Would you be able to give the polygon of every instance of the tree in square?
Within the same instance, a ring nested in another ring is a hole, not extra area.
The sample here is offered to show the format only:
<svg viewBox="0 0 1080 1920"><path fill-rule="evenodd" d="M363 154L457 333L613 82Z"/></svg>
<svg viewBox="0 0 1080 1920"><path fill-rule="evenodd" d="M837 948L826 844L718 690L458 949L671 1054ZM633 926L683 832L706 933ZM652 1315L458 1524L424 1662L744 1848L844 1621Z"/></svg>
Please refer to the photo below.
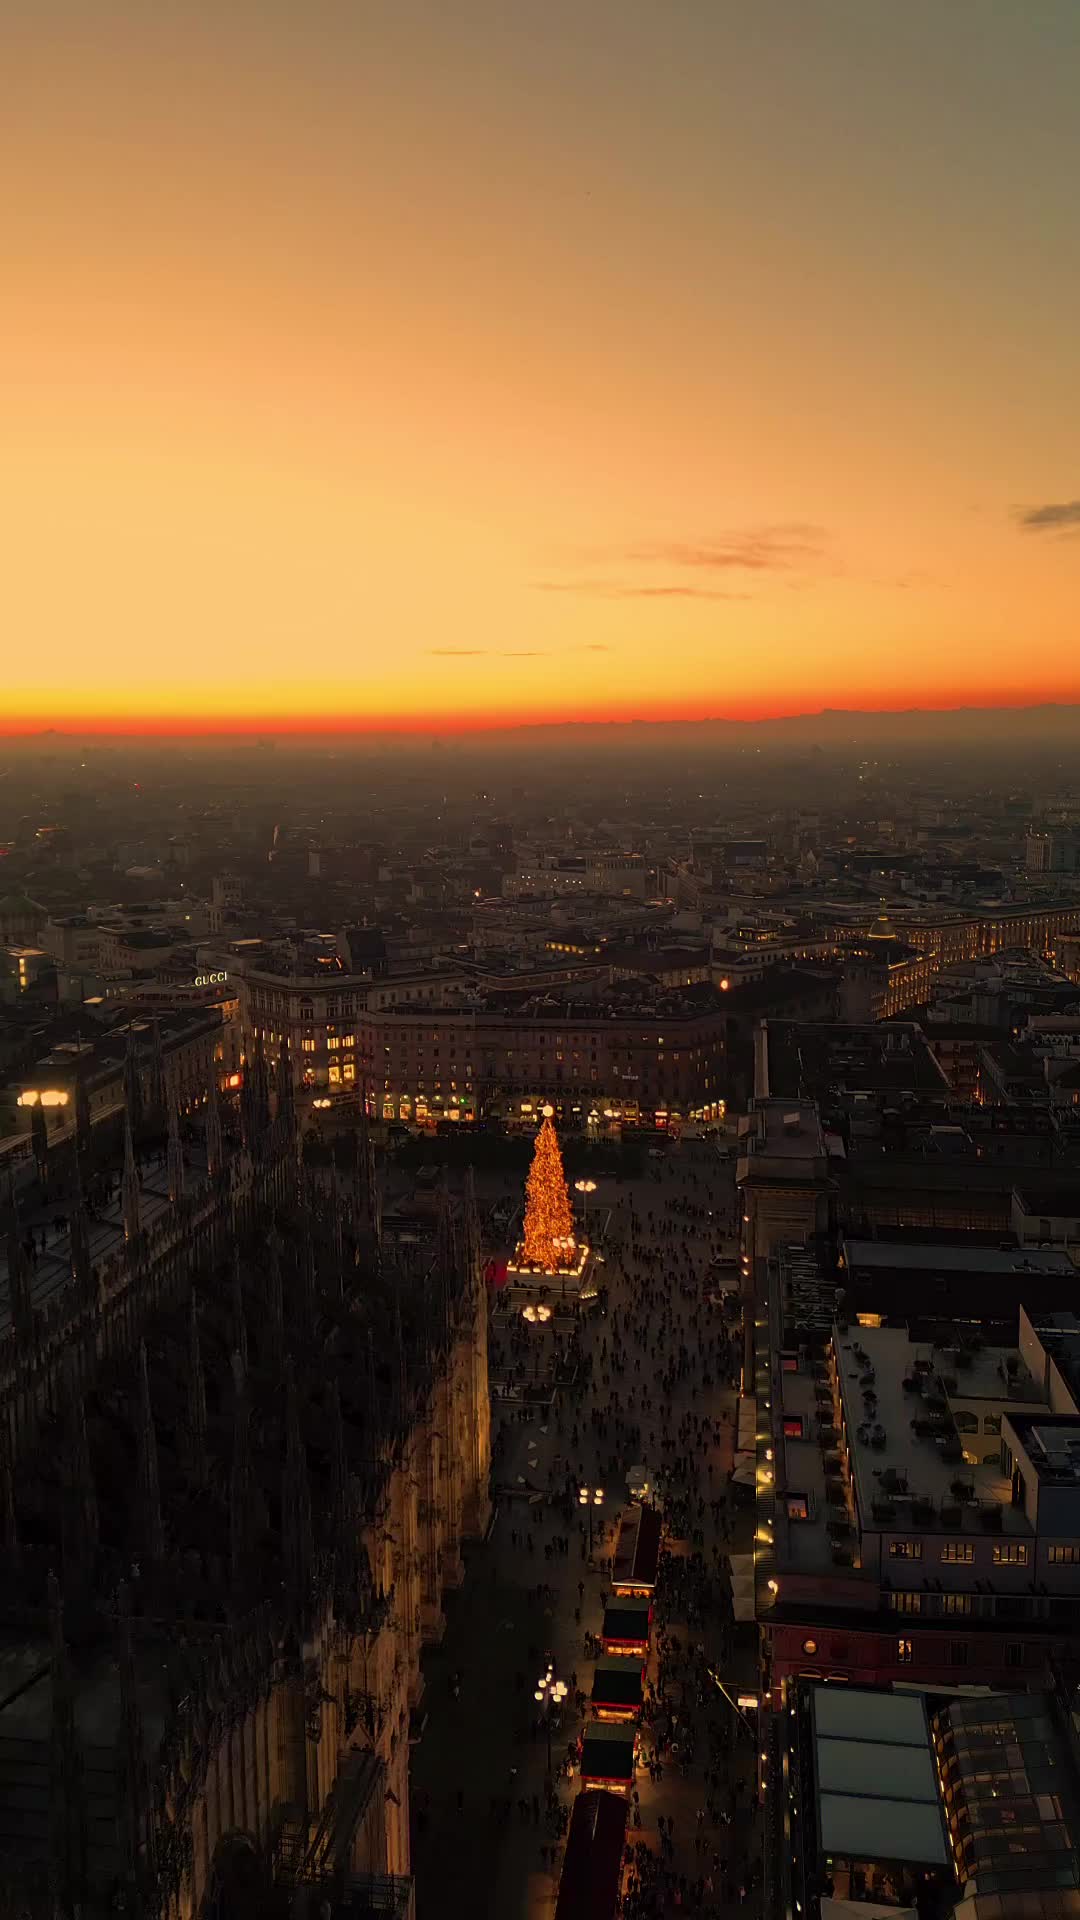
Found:
<svg viewBox="0 0 1080 1920"><path fill-rule="evenodd" d="M573 1219L558 1141L550 1116L546 1114L536 1138L533 1161L526 1185L526 1205L521 1255L525 1262L547 1271L560 1271L572 1267L575 1255Z"/></svg>

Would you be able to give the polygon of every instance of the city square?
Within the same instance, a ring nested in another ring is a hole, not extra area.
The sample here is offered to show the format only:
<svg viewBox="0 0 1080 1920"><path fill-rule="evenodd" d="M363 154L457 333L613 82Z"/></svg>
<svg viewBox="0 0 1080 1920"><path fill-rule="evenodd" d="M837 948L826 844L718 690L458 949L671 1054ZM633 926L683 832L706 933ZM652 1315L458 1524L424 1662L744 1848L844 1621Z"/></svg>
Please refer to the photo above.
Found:
<svg viewBox="0 0 1080 1920"><path fill-rule="evenodd" d="M754 1896L756 1740L735 1699L756 1685L756 1644L734 1636L727 1560L753 1524L732 1493L739 1352L737 1329L708 1298L710 1266L737 1234L733 1164L707 1139L673 1144L634 1181L602 1183L595 1205L610 1208L599 1302L549 1326L525 1321L517 1294L493 1307L489 1354L493 1380L516 1376L518 1392L493 1395L493 1525L485 1543L467 1552L465 1583L449 1602L446 1636L425 1658L424 1730L413 1763L413 1839L418 1898L448 1914L536 1920L554 1914L566 1824L578 1787L577 1742L594 1717L590 1698L616 1531L634 1466L647 1463L666 1514L663 1557L646 1678L647 1698L629 1814L625 1914L666 1913L677 1888L686 1913L718 1914ZM549 1664L569 1689L551 1728L554 1784L548 1796L547 1707L533 1695ZM556 1385L567 1346L576 1355L572 1379ZM542 1372L536 1370L534 1348L546 1349Z"/></svg>

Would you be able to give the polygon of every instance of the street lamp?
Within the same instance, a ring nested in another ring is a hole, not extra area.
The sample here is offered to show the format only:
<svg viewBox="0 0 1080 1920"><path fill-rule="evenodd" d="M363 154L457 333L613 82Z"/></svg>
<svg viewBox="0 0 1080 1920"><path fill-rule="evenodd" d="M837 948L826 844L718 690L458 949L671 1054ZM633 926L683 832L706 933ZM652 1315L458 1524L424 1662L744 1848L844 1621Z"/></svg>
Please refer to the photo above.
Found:
<svg viewBox="0 0 1080 1920"><path fill-rule="evenodd" d="M587 1240L588 1201L589 1194L596 1192L597 1184L595 1180L583 1177L574 1182L576 1191L583 1195L583 1230L584 1236Z"/></svg>
<svg viewBox="0 0 1080 1920"><path fill-rule="evenodd" d="M567 1684L555 1678L553 1666L549 1665L544 1673L538 1679L534 1699L543 1706L547 1741L547 1771L549 1780L553 1771L552 1748L552 1716L555 1709L560 1706L568 1691Z"/></svg>
<svg viewBox="0 0 1080 1920"><path fill-rule="evenodd" d="M588 1547L591 1555L593 1545L593 1517L594 1509L602 1506L604 1497L603 1488L580 1487L578 1496L580 1506L587 1509L589 1525L588 1536Z"/></svg>
<svg viewBox="0 0 1080 1920"><path fill-rule="evenodd" d="M522 1308L522 1318L531 1325L540 1324L545 1324L552 1318L552 1310L550 1306L544 1303L534 1304L530 1303Z"/></svg>

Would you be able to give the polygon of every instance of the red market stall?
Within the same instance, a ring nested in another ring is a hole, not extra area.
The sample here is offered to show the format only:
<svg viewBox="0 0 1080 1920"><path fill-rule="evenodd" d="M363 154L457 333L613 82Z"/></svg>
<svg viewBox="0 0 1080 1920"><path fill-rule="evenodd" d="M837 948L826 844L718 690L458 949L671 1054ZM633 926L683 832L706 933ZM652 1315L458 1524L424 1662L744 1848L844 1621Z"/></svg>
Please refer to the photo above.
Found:
<svg viewBox="0 0 1080 1920"><path fill-rule="evenodd" d="M648 1597L613 1597L605 1604L601 1640L603 1654L638 1658L643 1662L648 1652L651 1626L652 1602Z"/></svg>
<svg viewBox="0 0 1080 1920"><path fill-rule="evenodd" d="M633 1786L637 1730L634 1724L623 1722L617 1723L596 1721L590 1724L582 1737L580 1770L582 1787L603 1788L612 1793L628 1797Z"/></svg>
<svg viewBox="0 0 1080 1920"><path fill-rule="evenodd" d="M555 1920L613 1920L618 1910L628 1810L626 1801L608 1792L585 1790L576 1797L571 1817L559 1886Z"/></svg>
<svg viewBox="0 0 1080 1920"><path fill-rule="evenodd" d="M650 1595L654 1592L657 1578L661 1536L661 1515L653 1506L636 1504L627 1509L621 1519L612 1565L612 1586L617 1595Z"/></svg>
<svg viewBox="0 0 1080 1920"><path fill-rule="evenodd" d="M642 1707L644 1695L644 1671L641 1656L633 1657L603 1655L596 1664L591 1694L592 1707L600 1720L636 1721Z"/></svg>

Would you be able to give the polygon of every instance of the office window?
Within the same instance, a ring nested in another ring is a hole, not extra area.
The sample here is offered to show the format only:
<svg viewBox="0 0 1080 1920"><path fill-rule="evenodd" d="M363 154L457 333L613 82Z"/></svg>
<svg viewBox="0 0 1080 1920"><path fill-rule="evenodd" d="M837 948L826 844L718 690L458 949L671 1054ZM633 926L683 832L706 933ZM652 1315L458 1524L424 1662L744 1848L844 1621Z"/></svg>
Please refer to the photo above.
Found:
<svg viewBox="0 0 1080 1920"><path fill-rule="evenodd" d="M947 1615L969 1615L972 1610L972 1595L948 1593L942 1596L942 1612Z"/></svg>
<svg viewBox="0 0 1080 1920"><path fill-rule="evenodd" d="M1028 1562L1028 1548L1026 1544L1020 1543L1008 1543L1000 1545L995 1545L992 1551L993 1564L1000 1565L1027 1566Z"/></svg>
<svg viewBox="0 0 1080 1920"><path fill-rule="evenodd" d="M1054 1565L1077 1564L1080 1560L1080 1546L1074 1544L1051 1545L1048 1551L1048 1563Z"/></svg>
<svg viewBox="0 0 1080 1920"><path fill-rule="evenodd" d="M922 1612L923 1595L919 1592L912 1592L903 1591L892 1593L889 1597L889 1605L892 1610L901 1614L916 1615Z"/></svg>
<svg viewBox="0 0 1080 1920"><path fill-rule="evenodd" d="M913 1657L913 1644L911 1640L906 1638L900 1638L897 1643L897 1659L899 1664L911 1664Z"/></svg>
<svg viewBox="0 0 1080 1920"><path fill-rule="evenodd" d="M974 1563L975 1551L973 1543L967 1542L947 1542L942 1546L940 1557L943 1564L962 1564L969 1565Z"/></svg>
<svg viewBox="0 0 1080 1920"><path fill-rule="evenodd" d="M891 1540L889 1547L889 1554L891 1558L910 1560L921 1560L923 1552L923 1546L921 1541L907 1540Z"/></svg>

